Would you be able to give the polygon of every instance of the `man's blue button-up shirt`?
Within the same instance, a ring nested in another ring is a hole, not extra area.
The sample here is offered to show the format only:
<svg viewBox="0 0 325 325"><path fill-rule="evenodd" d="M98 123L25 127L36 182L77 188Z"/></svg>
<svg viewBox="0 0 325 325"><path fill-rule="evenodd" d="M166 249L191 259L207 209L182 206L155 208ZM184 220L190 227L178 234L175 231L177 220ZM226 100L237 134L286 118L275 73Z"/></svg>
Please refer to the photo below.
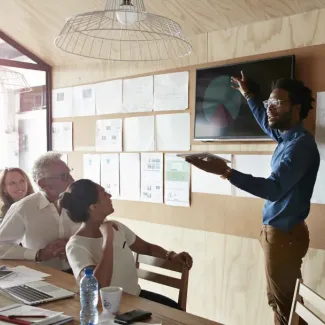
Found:
<svg viewBox="0 0 325 325"><path fill-rule="evenodd" d="M304 129L302 124L298 124L285 133L269 128L266 111L262 104L251 98L248 102L251 110L260 126L266 134L279 143L273 155L271 163L271 174L267 179L253 176L233 170L229 181L235 186L254 195L266 199L263 211L263 224L270 225L286 232L290 231L295 225L305 220L309 214L310 208L310 203L320 163L320 156L313 136Z"/></svg>

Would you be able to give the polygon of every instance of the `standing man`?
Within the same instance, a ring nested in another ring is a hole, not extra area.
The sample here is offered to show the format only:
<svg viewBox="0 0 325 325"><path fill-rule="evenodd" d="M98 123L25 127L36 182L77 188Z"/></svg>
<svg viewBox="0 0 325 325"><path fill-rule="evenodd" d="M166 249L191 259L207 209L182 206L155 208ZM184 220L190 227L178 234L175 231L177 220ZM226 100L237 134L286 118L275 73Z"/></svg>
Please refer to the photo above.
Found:
<svg viewBox="0 0 325 325"><path fill-rule="evenodd" d="M309 235L307 226L304 222L310 212L310 202L320 163L320 156L313 136L304 129L302 123L312 108L313 100L311 90L299 81L291 79L279 79L275 84L268 100L262 103L251 93L243 72L241 78L232 78L235 88L245 97L252 112L257 121L266 134L276 141L278 145L273 155L271 164L272 172L268 178L254 177L229 168L223 160L216 159L205 161L199 158L188 158L187 161L197 167L207 172L219 175L223 178L227 179L235 186L243 190L266 200L263 211L263 224L260 241L264 252L268 302L274 312L275 325L287 325L289 318L296 280L302 277L301 271L302 259L306 254L309 246ZM302 320L300 324L306 324Z"/></svg>
<svg viewBox="0 0 325 325"><path fill-rule="evenodd" d="M74 180L71 175L69 167L61 160L61 154L53 152L47 152L35 161L33 167L33 179L38 184L40 191L30 195L12 205L5 216L0 227L0 259L20 259L36 261L61 270L69 270L70 266L66 260L65 249L66 244L70 237L76 232L80 225L73 223L68 216L65 209L59 208L57 202L60 193L64 192L66 189Z"/></svg>

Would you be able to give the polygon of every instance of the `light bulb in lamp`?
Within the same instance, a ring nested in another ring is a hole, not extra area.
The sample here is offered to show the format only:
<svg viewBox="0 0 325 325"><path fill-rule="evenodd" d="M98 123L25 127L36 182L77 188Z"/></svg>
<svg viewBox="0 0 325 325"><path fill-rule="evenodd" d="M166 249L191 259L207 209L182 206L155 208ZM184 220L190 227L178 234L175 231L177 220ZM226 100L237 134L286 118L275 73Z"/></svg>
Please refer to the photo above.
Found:
<svg viewBox="0 0 325 325"><path fill-rule="evenodd" d="M129 1L125 1L120 5L119 10L121 10L116 12L116 17L119 22L123 25L131 25L138 21L138 14L134 9L134 7Z"/></svg>

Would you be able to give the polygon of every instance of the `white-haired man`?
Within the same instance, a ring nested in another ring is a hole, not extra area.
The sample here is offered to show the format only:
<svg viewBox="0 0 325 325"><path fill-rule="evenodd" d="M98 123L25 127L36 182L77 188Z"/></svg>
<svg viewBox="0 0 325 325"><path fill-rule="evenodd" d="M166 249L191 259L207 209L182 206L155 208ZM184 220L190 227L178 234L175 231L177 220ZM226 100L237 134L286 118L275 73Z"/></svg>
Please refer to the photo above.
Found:
<svg viewBox="0 0 325 325"><path fill-rule="evenodd" d="M70 173L70 169L61 159L61 154L52 152L47 152L35 161L33 167L33 179L38 184L40 191L30 195L12 205L5 216L0 227L0 259L20 259L37 261L58 269L67 270L70 268L66 260L65 251L65 247L68 240L76 231L80 225L73 223L67 215L65 210L60 210L57 204L58 197L74 180Z"/></svg>

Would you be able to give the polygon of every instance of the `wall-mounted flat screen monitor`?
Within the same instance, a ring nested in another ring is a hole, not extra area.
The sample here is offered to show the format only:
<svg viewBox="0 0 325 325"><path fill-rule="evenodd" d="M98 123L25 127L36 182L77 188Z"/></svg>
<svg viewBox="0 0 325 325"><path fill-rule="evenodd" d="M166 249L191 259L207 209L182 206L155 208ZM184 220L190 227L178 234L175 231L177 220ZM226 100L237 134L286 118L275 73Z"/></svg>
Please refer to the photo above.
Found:
<svg viewBox="0 0 325 325"><path fill-rule="evenodd" d="M295 78L295 55L287 56L258 61L254 61L230 65L201 69L197 69L196 80L195 124L194 129L194 139L201 141L233 140L265 140L269 139L260 128L250 110L246 101L239 92L231 87L231 76L240 76L242 70L246 77L253 85L257 95L260 100L265 100L269 98L273 82L278 79L284 77Z"/></svg>

